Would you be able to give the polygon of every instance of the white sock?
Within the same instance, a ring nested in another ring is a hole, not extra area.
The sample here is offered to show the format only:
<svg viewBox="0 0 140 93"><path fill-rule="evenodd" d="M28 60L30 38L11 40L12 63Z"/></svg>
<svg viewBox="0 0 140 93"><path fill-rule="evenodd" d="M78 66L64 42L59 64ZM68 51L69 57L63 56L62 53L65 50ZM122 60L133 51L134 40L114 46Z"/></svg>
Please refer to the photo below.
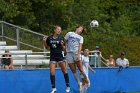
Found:
<svg viewBox="0 0 140 93"><path fill-rule="evenodd" d="M73 73L76 80L79 85L80 83L80 79L79 81L78 74L77 73Z"/></svg>
<svg viewBox="0 0 140 93"><path fill-rule="evenodd" d="M87 91L87 87L88 89L87 85L84 85L83 88L83 93L86 93Z"/></svg>

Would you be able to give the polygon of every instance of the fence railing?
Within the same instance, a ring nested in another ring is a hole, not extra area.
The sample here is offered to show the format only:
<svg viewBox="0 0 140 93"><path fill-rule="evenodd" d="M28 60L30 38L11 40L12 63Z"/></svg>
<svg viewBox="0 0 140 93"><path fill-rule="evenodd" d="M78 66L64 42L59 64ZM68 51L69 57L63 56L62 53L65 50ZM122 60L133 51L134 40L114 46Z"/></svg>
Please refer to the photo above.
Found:
<svg viewBox="0 0 140 93"><path fill-rule="evenodd" d="M40 51L44 51L44 47L42 41L42 39L45 35L35 32L31 30L26 29L12 24L2 21L0 21L0 30L1 28L0 33L0 38L1 36L2 40L7 39L15 42L19 50L22 46L21 45L21 44L26 46L31 47Z"/></svg>
<svg viewBox="0 0 140 93"><path fill-rule="evenodd" d="M14 53L10 52L10 55L12 55L13 63L13 65L18 66L20 66L20 68L23 68L23 66L26 68L33 66L35 66L48 65L49 68L49 64L50 52L38 52L24 53ZM106 63L101 60L100 61L100 56L98 56L93 54L94 52L95 51L90 51L89 60L90 58L90 65L94 67L101 67L101 64L105 64L103 65L107 66ZM3 57L1 56L7 53L0 53L0 60L3 58L10 58L8 57ZM67 61L66 64L68 67Z"/></svg>
<svg viewBox="0 0 140 93"><path fill-rule="evenodd" d="M90 65L94 67L103 67L101 66L109 67L107 64L106 60L101 54L100 56L101 52L96 53L98 52L96 51L90 51L89 56Z"/></svg>

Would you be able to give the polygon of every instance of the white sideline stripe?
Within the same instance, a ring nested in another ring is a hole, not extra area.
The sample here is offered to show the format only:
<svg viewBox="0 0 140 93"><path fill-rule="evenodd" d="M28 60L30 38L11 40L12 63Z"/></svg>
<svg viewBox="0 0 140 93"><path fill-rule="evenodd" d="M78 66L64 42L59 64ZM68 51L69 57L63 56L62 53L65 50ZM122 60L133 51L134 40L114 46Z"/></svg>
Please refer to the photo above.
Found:
<svg viewBox="0 0 140 93"><path fill-rule="evenodd" d="M43 59L45 60L41 59L43 60L27 60L27 65L36 65L49 64L49 59ZM13 65L25 65L26 64L25 60L13 60Z"/></svg>
<svg viewBox="0 0 140 93"><path fill-rule="evenodd" d="M6 42L4 41L0 41L0 46L6 46Z"/></svg>
<svg viewBox="0 0 140 93"><path fill-rule="evenodd" d="M18 49L17 46L0 46L1 51L2 50L7 49Z"/></svg>

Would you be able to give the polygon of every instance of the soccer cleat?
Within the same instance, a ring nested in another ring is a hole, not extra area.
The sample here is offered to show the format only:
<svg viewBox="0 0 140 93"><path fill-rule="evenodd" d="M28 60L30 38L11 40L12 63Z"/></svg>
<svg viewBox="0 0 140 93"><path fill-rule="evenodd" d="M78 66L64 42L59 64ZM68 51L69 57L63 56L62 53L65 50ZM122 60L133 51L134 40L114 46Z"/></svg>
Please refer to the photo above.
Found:
<svg viewBox="0 0 140 93"><path fill-rule="evenodd" d="M51 93L54 93L58 90L56 88L52 88L52 89Z"/></svg>
<svg viewBox="0 0 140 93"><path fill-rule="evenodd" d="M70 87L67 87L66 90L66 92L70 92Z"/></svg>
<svg viewBox="0 0 140 93"><path fill-rule="evenodd" d="M88 88L87 84L85 84L82 89L82 92L80 93L86 93L86 92Z"/></svg>

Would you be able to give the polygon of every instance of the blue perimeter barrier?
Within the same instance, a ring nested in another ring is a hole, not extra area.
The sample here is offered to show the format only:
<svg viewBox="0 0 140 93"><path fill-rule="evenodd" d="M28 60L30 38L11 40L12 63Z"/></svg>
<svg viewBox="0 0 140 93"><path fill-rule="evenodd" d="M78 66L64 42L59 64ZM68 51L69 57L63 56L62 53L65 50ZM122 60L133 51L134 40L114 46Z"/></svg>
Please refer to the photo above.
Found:
<svg viewBox="0 0 140 93"><path fill-rule="evenodd" d="M89 74L91 85L87 92L88 93L114 93L119 91L124 92L140 92L140 67L130 67L126 69L124 67L120 72L118 68L95 68L96 73L94 75L91 71ZM51 86L49 73L49 69L28 69L30 70L25 69L23 70L0 70L0 93L50 93L51 91ZM65 93L65 87L66 89L64 77L60 69L56 69L55 76L56 74L56 84L57 92L55 93ZM70 85L71 89L70 93L79 93L78 86L73 76L73 75L69 68L68 70L70 81Z"/></svg>

